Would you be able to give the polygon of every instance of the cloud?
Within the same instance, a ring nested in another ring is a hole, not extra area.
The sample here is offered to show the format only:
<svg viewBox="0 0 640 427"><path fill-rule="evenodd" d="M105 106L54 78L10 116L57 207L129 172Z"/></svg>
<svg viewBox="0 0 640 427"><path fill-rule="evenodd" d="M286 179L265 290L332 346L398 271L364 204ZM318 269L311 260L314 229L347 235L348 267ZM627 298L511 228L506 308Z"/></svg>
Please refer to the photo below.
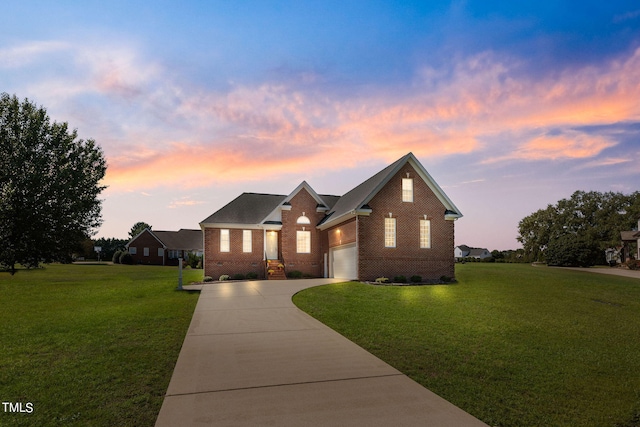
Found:
<svg viewBox="0 0 640 427"><path fill-rule="evenodd" d="M187 207L199 205L208 203L204 201L194 200L193 200L188 196L184 197L183 197L178 200L173 200L168 206L168 208L173 209L183 207Z"/></svg>
<svg viewBox="0 0 640 427"><path fill-rule="evenodd" d="M603 136L584 127L640 120L640 49L601 65L526 75L520 61L488 52L453 61L446 69L418 68L412 81L339 94L323 86L327 82L322 78L230 83L226 88L195 87L175 75L158 61L145 58L137 47L126 43L102 45L51 41L29 43L0 50L0 58L8 59L12 67L27 71L40 59L54 57L66 71L25 82L43 105L53 105L57 115L79 127L80 135L89 135L103 145L109 165L105 182L114 191L141 190L177 184L192 188L219 183L306 174L313 169L342 169L356 166L363 161L390 162L411 151L421 158L439 159L473 154L481 162L578 160L595 164L603 153L617 144L618 135Z"/></svg>
<svg viewBox="0 0 640 427"><path fill-rule="evenodd" d="M20 44L6 48L0 49L0 68L16 68L25 66L33 62L37 61L50 54L60 53L68 50L72 47L68 43L59 41L33 41Z"/></svg>
<svg viewBox="0 0 640 427"><path fill-rule="evenodd" d="M534 137L522 144L515 150L505 155L485 160L483 163L492 163L514 159L530 161L580 159L592 158L598 155L608 148L615 146L616 143L597 135L590 135L573 131L558 135L543 135Z"/></svg>

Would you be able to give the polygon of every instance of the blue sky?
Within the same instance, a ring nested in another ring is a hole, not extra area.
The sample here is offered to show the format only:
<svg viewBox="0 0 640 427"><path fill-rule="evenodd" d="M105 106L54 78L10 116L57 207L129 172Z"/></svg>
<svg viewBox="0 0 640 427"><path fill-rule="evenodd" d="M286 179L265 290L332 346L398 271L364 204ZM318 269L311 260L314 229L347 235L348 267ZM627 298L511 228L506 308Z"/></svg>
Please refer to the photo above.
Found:
<svg viewBox="0 0 640 427"><path fill-rule="evenodd" d="M304 179L321 194L342 194L411 150L465 215L456 224L456 243L498 249L517 248L517 223L523 217L578 190L636 192L640 186L640 9L638 2L529 2L405 2L201 1L113 2L31 1L5 1L0 19L0 90L43 105L54 120L68 122L84 138L93 138L102 146L108 161L100 237L125 237L135 221L146 221L156 229L197 228L199 222L244 191L288 194Z"/></svg>

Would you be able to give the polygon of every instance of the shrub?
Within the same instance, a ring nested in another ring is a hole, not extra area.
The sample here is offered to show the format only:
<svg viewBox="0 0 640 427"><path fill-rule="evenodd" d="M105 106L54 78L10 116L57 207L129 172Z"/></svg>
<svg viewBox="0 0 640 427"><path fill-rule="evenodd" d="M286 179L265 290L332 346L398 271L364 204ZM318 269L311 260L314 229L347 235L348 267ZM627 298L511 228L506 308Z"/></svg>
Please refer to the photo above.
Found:
<svg viewBox="0 0 640 427"><path fill-rule="evenodd" d="M388 283L389 279L385 277L379 277L375 279L376 284L377 283Z"/></svg>
<svg viewBox="0 0 640 427"><path fill-rule="evenodd" d="M254 272L250 272L246 274L246 279L250 280L254 280L258 278L258 274Z"/></svg>
<svg viewBox="0 0 640 427"><path fill-rule="evenodd" d="M202 268L202 256L198 256L197 254L192 253L188 253L187 258L188 265L193 269Z"/></svg>
<svg viewBox="0 0 640 427"><path fill-rule="evenodd" d="M210 276L206 276L203 278L203 282L212 282L213 280L214 279Z"/></svg>
<svg viewBox="0 0 640 427"><path fill-rule="evenodd" d="M639 261L631 259L630 259L624 264L631 270L636 270L640 269L639 262Z"/></svg>
<svg viewBox="0 0 640 427"><path fill-rule="evenodd" d="M132 256L129 252L123 251L125 252L122 252L120 257L119 260L120 262L118 263L122 264L133 265L134 263L134 261Z"/></svg>
<svg viewBox="0 0 640 427"><path fill-rule="evenodd" d="M297 270L294 270L287 273L287 277L294 279L299 279L303 277L303 273L302 272Z"/></svg>
<svg viewBox="0 0 640 427"><path fill-rule="evenodd" d="M443 283L448 283L452 281L452 278L448 276L444 275L442 275L439 280Z"/></svg>
<svg viewBox="0 0 640 427"><path fill-rule="evenodd" d="M233 275L233 280L245 280L245 275L240 273L238 273Z"/></svg>
<svg viewBox="0 0 640 427"><path fill-rule="evenodd" d="M394 277L394 282L397 283L406 283L407 280L405 276L401 275Z"/></svg>
<svg viewBox="0 0 640 427"><path fill-rule="evenodd" d="M112 258L112 262L115 264L120 264L120 258L123 252L124 251L118 250L114 253L114 254Z"/></svg>
<svg viewBox="0 0 640 427"><path fill-rule="evenodd" d="M229 275L224 274L219 277L219 281L226 281L230 279Z"/></svg>
<svg viewBox="0 0 640 427"><path fill-rule="evenodd" d="M418 275L413 275L410 280L414 283L418 283L422 282L422 276Z"/></svg>
<svg viewBox="0 0 640 427"><path fill-rule="evenodd" d="M553 266L571 266L588 267L600 263L604 257L604 253L599 250L596 242L588 238L571 234L567 234L556 239L550 242L544 253L548 265Z"/></svg>

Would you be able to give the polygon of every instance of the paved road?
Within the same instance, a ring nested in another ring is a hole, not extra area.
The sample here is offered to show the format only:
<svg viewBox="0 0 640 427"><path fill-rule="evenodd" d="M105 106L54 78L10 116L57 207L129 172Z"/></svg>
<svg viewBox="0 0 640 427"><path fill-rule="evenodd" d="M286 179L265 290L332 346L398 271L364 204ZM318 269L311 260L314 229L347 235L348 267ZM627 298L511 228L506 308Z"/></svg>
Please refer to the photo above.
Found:
<svg viewBox="0 0 640 427"><path fill-rule="evenodd" d="M442 427L487 426L480 421L426 389L395 369L295 307L291 300L292 295L305 288L328 283L333 279L238 282L204 285L159 415L156 426L366 426L435 426Z"/></svg>
<svg viewBox="0 0 640 427"><path fill-rule="evenodd" d="M603 274L614 275L626 277L636 278L640 279L640 270L630 270L619 268L602 268L598 267L594 268L563 267L558 267L564 269L578 271ZM557 266L552 268L558 268Z"/></svg>

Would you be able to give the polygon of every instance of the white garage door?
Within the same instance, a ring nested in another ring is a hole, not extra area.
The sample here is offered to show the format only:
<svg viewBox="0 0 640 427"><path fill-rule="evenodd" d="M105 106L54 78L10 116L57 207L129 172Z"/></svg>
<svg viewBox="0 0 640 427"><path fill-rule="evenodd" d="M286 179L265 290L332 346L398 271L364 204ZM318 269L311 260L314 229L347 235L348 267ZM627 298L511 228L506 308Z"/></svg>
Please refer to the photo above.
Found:
<svg viewBox="0 0 640 427"><path fill-rule="evenodd" d="M330 250L333 275L334 278L357 279L356 256L356 243L333 248Z"/></svg>

